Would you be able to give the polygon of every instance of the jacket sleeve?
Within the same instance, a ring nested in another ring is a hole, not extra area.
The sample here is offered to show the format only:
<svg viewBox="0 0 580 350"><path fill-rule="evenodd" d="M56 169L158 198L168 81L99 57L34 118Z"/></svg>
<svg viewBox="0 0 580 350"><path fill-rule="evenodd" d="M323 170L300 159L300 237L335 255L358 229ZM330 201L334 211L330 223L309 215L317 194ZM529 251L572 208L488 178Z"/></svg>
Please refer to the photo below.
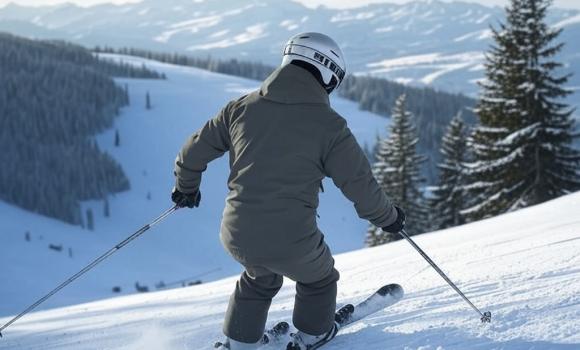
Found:
<svg viewBox="0 0 580 350"><path fill-rule="evenodd" d="M377 182L372 173L370 165L366 156L348 127L345 120L341 120L342 124L340 130L331 143L330 149L323 161L325 175L331 177L334 183L353 204L360 218L366 219L378 227L385 227L396 221L397 213L392 204L387 198L384 192Z"/></svg>
<svg viewBox="0 0 580 350"><path fill-rule="evenodd" d="M201 180L202 172L206 170L208 163L224 154L230 147L229 124L229 105L220 111L217 116L210 120L199 130L187 139L176 159L174 173L176 177L176 188L183 193L193 193L199 190Z"/></svg>

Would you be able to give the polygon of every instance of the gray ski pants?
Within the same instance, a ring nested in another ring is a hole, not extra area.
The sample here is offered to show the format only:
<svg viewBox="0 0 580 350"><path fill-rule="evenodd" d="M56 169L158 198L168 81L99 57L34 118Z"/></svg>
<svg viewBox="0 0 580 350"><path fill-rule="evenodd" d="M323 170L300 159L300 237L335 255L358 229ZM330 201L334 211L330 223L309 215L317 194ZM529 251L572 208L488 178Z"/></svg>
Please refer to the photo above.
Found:
<svg viewBox="0 0 580 350"><path fill-rule="evenodd" d="M298 330L313 335L324 334L332 328L336 306L337 284L339 273L334 267L334 260L328 247L322 239L315 251L297 258L278 261L271 259L256 259L256 263L250 263L245 259L234 258L244 265L245 270L242 274L230 299L226 313L223 331L228 338L245 343L254 343L260 340L264 332L269 308L272 300L282 286L284 276L296 281L296 293L293 314L293 324Z"/></svg>

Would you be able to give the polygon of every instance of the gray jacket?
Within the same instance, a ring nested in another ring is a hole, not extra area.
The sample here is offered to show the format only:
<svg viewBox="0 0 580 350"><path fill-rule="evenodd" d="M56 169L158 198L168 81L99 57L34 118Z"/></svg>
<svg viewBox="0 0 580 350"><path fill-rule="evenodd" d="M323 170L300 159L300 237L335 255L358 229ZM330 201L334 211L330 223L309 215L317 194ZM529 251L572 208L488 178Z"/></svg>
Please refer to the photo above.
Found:
<svg viewBox="0 0 580 350"><path fill-rule="evenodd" d="M203 172L210 161L228 152L231 172L228 181L229 190L221 226L221 239L225 247L240 260L272 257L289 258L313 251L322 242L323 236L317 228L316 211L319 203L318 195L322 179L328 175L347 198L352 201L359 216L379 227L388 226L396 220L396 211L374 178L368 161L344 119L330 107L328 95L312 75L301 67L287 65L276 70L265 80L260 89L229 103L213 118L187 140L175 162L176 189L189 194L199 188Z"/></svg>

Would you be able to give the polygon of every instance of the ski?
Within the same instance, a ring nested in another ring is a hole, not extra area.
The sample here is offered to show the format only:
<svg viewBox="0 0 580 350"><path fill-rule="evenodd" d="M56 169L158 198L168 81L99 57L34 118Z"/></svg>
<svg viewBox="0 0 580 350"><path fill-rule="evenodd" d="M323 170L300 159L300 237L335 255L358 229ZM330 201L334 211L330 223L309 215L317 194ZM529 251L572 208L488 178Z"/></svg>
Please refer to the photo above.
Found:
<svg viewBox="0 0 580 350"><path fill-rule="evenodd" d="M390 284L382 287L366 299L356 305L348 304L340 308L335 315L335 326L331 332L317 342L313 344L306 345L306 348L296 345L288 344L287 350L313 350L318 349L332 340L340 330L377 312L395 304L403 298L404 294L403 288L397 284Z"/></svg>
<svg viewBox="0 0 580 350"><path fill-rule="evenodd" d="M404 290L399 284L391 284L383 286L365 300L355 305L349 304L344 306L338 310L335 316L335 320L340 328L343 328L388 307L393 305L402 299L404 295Z"/></svg>

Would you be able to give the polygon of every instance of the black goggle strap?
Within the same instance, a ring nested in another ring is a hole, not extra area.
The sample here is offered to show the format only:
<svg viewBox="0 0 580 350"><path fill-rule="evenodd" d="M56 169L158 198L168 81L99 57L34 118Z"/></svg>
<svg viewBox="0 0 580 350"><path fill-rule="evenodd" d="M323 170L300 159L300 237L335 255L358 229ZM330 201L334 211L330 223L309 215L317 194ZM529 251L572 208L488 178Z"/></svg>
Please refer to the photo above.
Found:
<svg viewBox="0 0 580 350"><path fill-rule="evenodd" d="M291 54L301 56L317 62L321 64L329 69L336 74L339 79L339 84L343 79L345 75L345 71L339 67L339 65L330 58L324 54L307 46L292 44L285 46L284 55Z"/></svg>

